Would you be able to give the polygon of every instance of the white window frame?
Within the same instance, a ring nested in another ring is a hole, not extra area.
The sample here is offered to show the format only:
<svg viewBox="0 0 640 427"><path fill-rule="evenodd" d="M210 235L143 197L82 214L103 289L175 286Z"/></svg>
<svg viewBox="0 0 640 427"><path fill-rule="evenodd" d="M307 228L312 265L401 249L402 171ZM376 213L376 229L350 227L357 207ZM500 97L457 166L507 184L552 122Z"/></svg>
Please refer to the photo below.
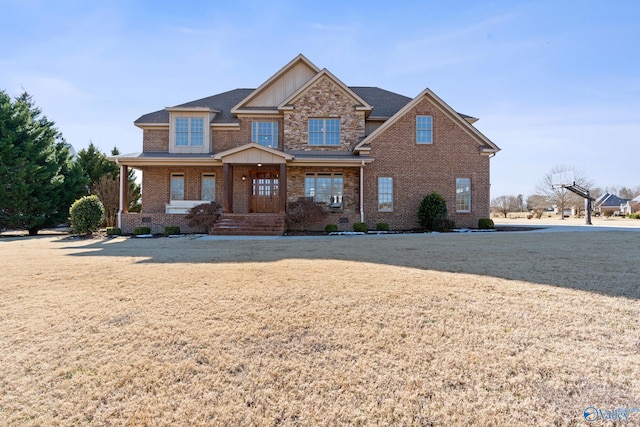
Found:
<svg viewBox="0 0 640 427"><path fill-rule="evenodd" d="M472 183L471 178L465 177L456 178L456 212L463 213L467 213L471 212L472 206L472 201L471 197L472 191Z"/></svg>
<svg viewBox="0 0 640 427"><path fill-rule="evenodd" d="M172 173L170 177L170 201L177 200L185 200L185 173ZM181 197L175 198L173 197L178 194L178 188L174 187L174 183L179 183L177 182L181 182L181 193L182 193Z"/></svg>
<svg viewBox="0 0 640 427"><path fill-rule="evenodd" d="M263 146L273 148L278 148L278 121L252 121L252 134L251 138L252 142L256 143ZM260 129L262 125L270 125L269 132L264 129ZM270 144L264 142L269 142L270 140Z"/></svg>
<svg viewBox="0 0 640 427"><path fill-rule="evenodd" d="M433 144L433 116L429 115L416 115L416 144Z"/></svg>
<svg viewBox="0 0 640 427"><path fill-rule="evenodd" d="M341 145L341 122L340 118L308 118L308 146L321 146L336 147ZM334 130L336 123L337 125L337 130ZM311 136L314 135L318 137L317 139ZM336 136L338 140L334 140Z"/></svg>
<svg viewBox="0 0 640 427"><path fill-rule="evenodd" d="M215 201L216 195L215 197L216 191L216 183L215 174L211 173L203 173L201 179L201 200L205 201L209 201L211 202ZM208 198L208 196L205 192L205 180L208 180L206 179L212 180L213 184L212 185L212 193L211 198Z"/></svg>
<svg viewBox="0 0 640 427"><path fill-rule="evenodd" d="M378 177L378 212L393 212L394 208L393 199L393 178L386 176L384 177Z"/></svg>

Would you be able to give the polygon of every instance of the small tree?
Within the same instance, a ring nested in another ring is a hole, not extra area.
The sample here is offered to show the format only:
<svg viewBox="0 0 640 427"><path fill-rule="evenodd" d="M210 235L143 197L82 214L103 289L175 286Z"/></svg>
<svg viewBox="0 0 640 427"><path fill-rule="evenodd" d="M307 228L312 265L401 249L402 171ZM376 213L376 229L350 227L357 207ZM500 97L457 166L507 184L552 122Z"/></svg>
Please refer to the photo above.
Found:
<svg viewBox="0 0 640 427"><path fill-rule="evenodd" d="M98 229L98 228L104 219L104 208L98 197L93 195L80 198L73 203L69 211L70 215L71 228L74 233L79 234L90 234Z"/></svg>
<svg viewBox="0 0 640 427"><path fill-rule="evenodd" d="M512 212L518 209L519 201L515 196L511 195L504 195L496 198L492 200L491 205L492 209L497 212L501 213L507 219L508 213Z"/></svg>
<svg viewBox="0 0 640 427"><path fill-rule="evenodd" d="M439 229L443 223L447 218L448 213L444 197L438 193L434 192L424 197L419 205L418 214L418 218L420 226L425 228L430 231Z"/></svg>
<svg viewBox="0 0 640 427"><path fill-rule="evenodd" d="M185 218L187 221L189 226L193 228L201 227L203 229L207 232L214 226L219 217L220 204L216 202L211 202L198 205L191 208Z"/></svg>

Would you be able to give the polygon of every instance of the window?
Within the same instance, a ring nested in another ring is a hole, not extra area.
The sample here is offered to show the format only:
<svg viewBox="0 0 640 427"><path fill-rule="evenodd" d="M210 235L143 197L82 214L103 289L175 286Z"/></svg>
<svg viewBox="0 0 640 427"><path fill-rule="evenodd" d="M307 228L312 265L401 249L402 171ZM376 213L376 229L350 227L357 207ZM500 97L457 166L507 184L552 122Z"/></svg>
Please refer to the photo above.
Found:
<svg viewBox="0 0 640 427"><path fill-rule="evenodd" d="M176 134L176 146L203 146L204 142L204 118L176 118L175 124Z"/></svg>
<svg viewBox="0 0 640 427"><path fill-rule="evenodd" d="M378 177L378 211L389 212L393 211L393 179L390 177Z"/></svg>
<svg viewBox="0 0 640 427"><path fill-rule="evenodd" d="M313 198L315 202L325 203L333 207L341 207L343 202L343 179L342 174L322 173L316 174L307 174L305 178L305 197Z"/></svg>
<svg viewBox="0 0 640 427"><path fill-rule="evenodd" d="M171 191L170 200L184 200L184 174L171 174Z"/></svg>
<svg viewBox="0 0 640 427"><path fill-rule="evenodd" d="M416 142L419 144L433 144L433 120L432 116L416 116Z"/></svg>
<svg viewBox="0 0 640 427"><path fill-rule="evenodd" d="M202 174L201 196L201 200L211 201L215 201L215 175L211 174Z"/></svg>
<svg viewBox="0 0 640 427"><path fill-rule="evenodd" d="M278 148L278 122L259 122L252 122L252 142L254 142L267 147Z"/></svg>
<svg viewBox="0 0 640 427"><path fill-rule="evenodd" d="M456 212L471 212L471 178L456 178Z"/></svg>
<svg viewBox="0 0 640 427"><path fill-rule="evenodd" d="M317 146L319 145L340 146L340 119L309 119L308 123L309 141L309 145L313 145Z"/></svg>

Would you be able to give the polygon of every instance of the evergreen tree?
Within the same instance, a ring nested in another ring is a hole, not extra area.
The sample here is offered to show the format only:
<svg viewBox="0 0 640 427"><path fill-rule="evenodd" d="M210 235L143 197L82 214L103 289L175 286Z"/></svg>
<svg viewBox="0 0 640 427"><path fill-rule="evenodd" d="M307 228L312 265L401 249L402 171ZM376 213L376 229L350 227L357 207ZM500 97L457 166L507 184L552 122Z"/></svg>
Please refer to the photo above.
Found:
<svg viewBox="0 0 640 427"><path fill-rule="evenodd" d="M35 235L43 228L54 226L67 220L69 207L74 200L86 193L86 181L81 168L70 158L69 147L53 122L48 120L35 105L30 95L23 93L13 101L4 91L0 91L0 154L2 158L0 169L0 179L3 184L0 188L0 226L27 229L30 235Z"/></svg>

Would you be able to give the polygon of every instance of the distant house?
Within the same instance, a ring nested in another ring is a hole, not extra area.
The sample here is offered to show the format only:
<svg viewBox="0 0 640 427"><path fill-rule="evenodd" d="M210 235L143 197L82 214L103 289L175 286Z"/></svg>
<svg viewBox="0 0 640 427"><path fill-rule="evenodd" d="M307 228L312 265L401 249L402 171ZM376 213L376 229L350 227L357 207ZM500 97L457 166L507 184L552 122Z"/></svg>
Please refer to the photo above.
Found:
<svg viewBox="0 0 640 427"><path fill-rule="evenodd" d="M611 212L615 215L619 215L622 213L621 206L629 202L629 199L623 199L615 195L609 193L605 193L597 198L594 204L594 209L598 214L604 215L607 211Z"/></svg>
<svg viewBox="0 0 640 427"><path fill-rule="evenodd" d="M479 218L489 217L490 159L500 149L472 125L477 119L457 112L428 88L413 99L373 86L348 86L326 69L321 69L300 54L255 89L236 89L142 115L134 124L143 130L142 153L116 156L109 158L121 166L121 176L127 176L128 167L142 171L142 208L140 213L127 213L126 191L121 191L120 227L127 234L140 225L149 225L153 232L161 232L164 226L173 225L190 232L184 217L189 208L197 204L215 201L221 205L222 215L213 232L254 233L257 226L267 226L273 234L282 234L285 215L291 211L293 203L305 198L322 205L326 214L317 226L320 230L328 223L337 224L341 230L352 230L353 222L365 222L371 228L384 221L394 230L418 228L417 216L418 204L425 195L435 191L445 196L450 217L458 226L476 227Z"/></svg>
<svg viewBox="0 0 640 427"><path fill-rule="evenodd" d="M620 207L621 214L625 215L640 212L640 195L636 196L636 197L621 204Z"/></svg>

